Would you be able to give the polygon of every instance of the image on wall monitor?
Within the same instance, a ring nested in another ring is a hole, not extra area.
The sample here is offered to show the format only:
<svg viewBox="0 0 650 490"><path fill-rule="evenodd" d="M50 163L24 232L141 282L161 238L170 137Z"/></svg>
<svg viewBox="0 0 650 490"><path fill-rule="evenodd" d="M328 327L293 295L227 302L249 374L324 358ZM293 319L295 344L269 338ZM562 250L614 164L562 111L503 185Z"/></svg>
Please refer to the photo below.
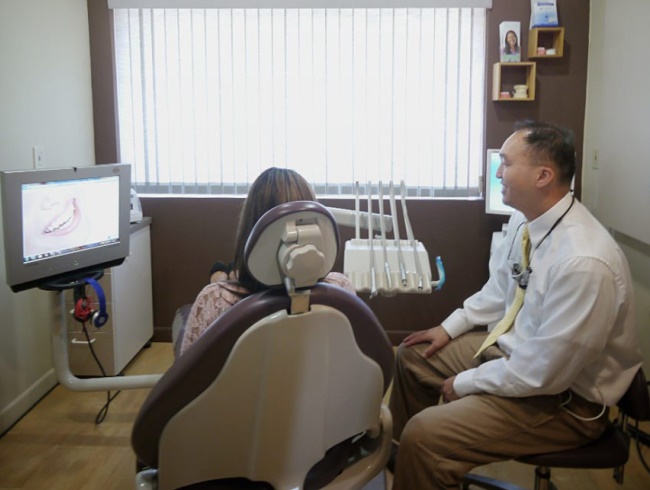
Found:
<svg viewBox="0 0 650 490"><path fill-rule="evenodd" d="M119 265L129 253L130 164L109 164L92 166L0 172L1 182L5 259L8 285L16 292L35 287L46 289L58 289L67 282L78 281L108 267Z"/></svg>
<svg viewBox="0 0 650 490"><path fill-rule="evenodd" d="M486 159L486 192L485 196L486 210L486 214L494 214L509 215L515 212L513 208L503 203L502 188L501 181L496 175L501 162L501 158L498 149L488 149Z"/></svg>

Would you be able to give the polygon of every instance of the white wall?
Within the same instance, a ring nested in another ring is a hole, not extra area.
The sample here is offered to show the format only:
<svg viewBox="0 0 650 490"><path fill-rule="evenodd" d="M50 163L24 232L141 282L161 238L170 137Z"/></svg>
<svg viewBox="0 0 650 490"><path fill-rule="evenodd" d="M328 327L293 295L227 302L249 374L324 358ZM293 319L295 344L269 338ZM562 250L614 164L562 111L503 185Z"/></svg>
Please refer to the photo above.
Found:
<svg viewBox="0 0 650 490"><path fill-rule="evenodd" d="M628 259L632 273L636 298L636 319L647 373L650 368L650 243L645 239L650 229L650 221L648 217L650 197L650 139L648 135L648 121L650 117L650 99L647 94L647 85L650 80L645 44L638 41L650 15L650 3L646 0L591 0L590 38L584 147L583 178L583 201L598 218L612 230Z"/></svg>
<svg viewBox="0 0 650 490"><path fill-rule="evenodd" d="M46 167L94 165L94 150L87 4L85 0L1 0L0 9L0 170L21 170L33 168L32 146L43 146ZM56 383L50 352L50 322L58 312L55 294L37 290L14 293L7 287L3 243L0 239L0 435Z"/></svg>

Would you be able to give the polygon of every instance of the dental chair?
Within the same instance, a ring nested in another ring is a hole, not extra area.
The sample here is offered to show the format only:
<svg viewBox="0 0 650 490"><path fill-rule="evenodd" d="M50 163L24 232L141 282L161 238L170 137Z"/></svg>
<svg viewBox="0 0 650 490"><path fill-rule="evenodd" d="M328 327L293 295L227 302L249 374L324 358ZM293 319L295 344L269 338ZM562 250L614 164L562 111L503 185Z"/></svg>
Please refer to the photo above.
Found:
<svg viewBox="0 0 650 490"><path fill-rule="evenodd" d="M227 311L177 360L152 390L135 420L131 442L142 470L136 475L136 488L185 489L193 488L310 489L322 488L348 490L361 488L383 470L389 457L392 434L392 418L381 400L392 379L393 349L376 316L360 298L340 288L319 282L333 267L339 248L338 228L330 211L316 202L291 202L273 208L258 221L246 243L245 254L249 272L269 289L248 296Z"/></svg>

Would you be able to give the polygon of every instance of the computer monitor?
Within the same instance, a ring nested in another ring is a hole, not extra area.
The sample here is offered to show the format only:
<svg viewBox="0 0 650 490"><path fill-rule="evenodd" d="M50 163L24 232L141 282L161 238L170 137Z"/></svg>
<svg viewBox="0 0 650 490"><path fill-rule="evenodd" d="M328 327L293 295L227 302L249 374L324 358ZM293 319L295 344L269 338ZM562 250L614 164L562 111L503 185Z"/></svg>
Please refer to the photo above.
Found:
<svg viewBox="0 0 650 490"><path fill-rule="evenodd" d="M486 159L486 175L485 180L486 184L485 203L485 209L487 214L492 214L509 215L515 212L513 208L503 203L502 196L502 188L500 180L496 175L498 169L501 163L501 159L499 153L500 149L488 149Z"/></svg>
<svg viewBox="0 0 650 490"><path fill-rule="evenodd" d="M7 283L15 292L34 287L50 288L46 287L54 282L82 279L86 275L121 263L129 252L130 164L112 164L50 169L0 172L1 182L6 272Z"/></svg>

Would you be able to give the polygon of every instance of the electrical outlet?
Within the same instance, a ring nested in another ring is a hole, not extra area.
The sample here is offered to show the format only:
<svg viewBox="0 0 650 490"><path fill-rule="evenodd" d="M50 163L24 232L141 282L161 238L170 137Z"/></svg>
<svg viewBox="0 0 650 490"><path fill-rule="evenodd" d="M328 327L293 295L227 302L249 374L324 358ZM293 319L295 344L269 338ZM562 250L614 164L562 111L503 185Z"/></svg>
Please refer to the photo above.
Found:
<svg viewBox="0 0 650 490"><path fill-rule="evenodd" d="M43 146L38 145L33 147L33 162L34 168L39 169L45 167L45 155Z"/></svg>
<svg viewBox="0 0 650 490"><path fill-rule="evenodd" d="M599 151L596 149L595 148L592 152L592 169L597 170L599 169Z"/></svg>

